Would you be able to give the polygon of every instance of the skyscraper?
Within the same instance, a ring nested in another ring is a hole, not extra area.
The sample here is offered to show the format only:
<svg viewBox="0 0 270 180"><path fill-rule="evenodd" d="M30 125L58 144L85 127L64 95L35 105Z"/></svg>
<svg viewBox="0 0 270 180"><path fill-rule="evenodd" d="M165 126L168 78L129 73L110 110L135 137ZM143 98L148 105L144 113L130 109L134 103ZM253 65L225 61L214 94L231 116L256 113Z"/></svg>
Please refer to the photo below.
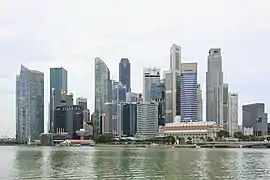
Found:
<svg viewBox="0 0 270 180"><path fill-rule="evenodd" d="M181 73L180 80L181 84L180 93L181 100L180 98L181 106L180 104L181 110L181 118L184 119L189 120L193 120L193 121L197 120L197 63L182 63L181 66Z"/></svg>
<svg viewBox="0 0 270 180"><path fill-rule="evenodd" d="M68 88L67 85L67 77L68 79L67 71L62 67L58 68L50 68L50 131L52 134L54 129L53 126L53 121L54 117L53 108L54 110L57 106L66 105L66 96Z"/></svg>
<svg viewBox="0 0 270 180"><path fill-rule="evenodd" d="M223 124L223 81L222 62L221 49L217 48L213 48L209 50L208 61L208 70L206 73L206 121L214 121L218 124Z"/></svg>
<svg viewBox="0 0 270 180"><path fill-rule="evenodd" d="M32 140L39 140L40 134L44 132L44 74L41 72L33 70L29 70L29 69L22 65L21 66L20 75L16 75L16 141L19 143L24 143L28 142Z"/></svg>
<svg viewBox="0 0 270 180"><path fill-rule="evenodd" d="M250 128L252 127L254 132L252 133L256 136L262 136L267 135L268 131L267 126L268 119L268 115L269 114L265 113L265 104L263 103L255 103L253 104L243 105L242 108L242 117L243 129L246 128Z"/></svg>
<svg viewBox="0 0 270 180"><path fill-rule="evenodd" d="M228 127L229 123L228 125L229 117L229 97L228 84L224 83L223 84L223 126L224 130L229 132L229 125Z"/></svg>
<svg viewBox="0 0 270 180"><path fill-rule="evenodd" d="M144 101L150 101L151 85L153 83L158 83L160 79L160 69L154 68L148 67L150 68L144 68L143 73L143 97Z"/></svg>
<svg viewBox="0 0 270 180"><path fill-rule="evenodd" d="M145 101L146 102L141 102L137 104L137 131L136 136L139 138L144 139L148 139L153 137L157 134L158 130L158 107L157 103L153 102Z"/></svg>
<svg viewBox="0 0 270 180"><path fill-rule="evenodd" d="M129 60L126 58L122 58L119 64L119 82L120 82L124 85L126 86L127 90L127 92L131 92L131 77L130 72L131 74L130 64Z"/></svg>
<svg viewBox="0 0 270 180"><path fill-rule="evenodd" d="M122 103L125 102L126 98L126 86L119 82L114 81L112 87L112 102L114 102L112 109L113 110L112 115L113 113L113 124L112 122L113 130L113 134L118 136L122 136L123 135L122 110Z"/></svg>
<svg viewBox="0 0 270 180"><path fill-rule="evenodd" d="M234 134L234 133L238 131L238 94L236 93L229 93L228 96L228 131L232 137Z"/></svg>
<svg viewBox="0 0 270 180"><path fill-rule="evenodd" d="M177 45L173 44L170 50L170 70L164 72L165 84L165 90L166 106L165 104L166 109L165 113L166 118L166 122L173 122L173 120L176 115L180 115L180 108L181 110L180 103L180 87L181 81L180 83L181 63L181 47Z"/></svg>
<svg viewBox="0 0 270 180"><path fill-rule="evenodd" d="M112 88L111 90L112 84L111 86L112 81L110 79L110 73L109 69L105 63L100 58L96 57L95 60L95 99L94 126L94 132L95 136L98 135L102 134L102 128L104 123L105 103L107 102L111 102Z"/></svg>
<svg viewBox="0 0 270 180"><path fill-rule="evenodd" d="M83 111L86 110L87 110L87 98L83 97L78 97L76 100L76 105L80 105L81 106Z"/></svg>
<svg viewBox="0 0 270 180"><path fill-rule="evenodd" d="M202 92L200 84L197 84L197 120L199 121L203 121L203 103Z"/></svg>

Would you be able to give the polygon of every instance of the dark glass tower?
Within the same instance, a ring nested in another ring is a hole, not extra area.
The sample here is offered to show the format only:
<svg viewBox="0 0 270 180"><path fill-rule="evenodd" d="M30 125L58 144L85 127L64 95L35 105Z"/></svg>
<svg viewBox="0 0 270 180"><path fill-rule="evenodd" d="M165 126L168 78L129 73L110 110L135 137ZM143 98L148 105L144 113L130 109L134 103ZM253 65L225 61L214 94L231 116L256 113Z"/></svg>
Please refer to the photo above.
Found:
<svg viewBox="0 0 270 180"><path fill-rule="evenodd" d="M67 71L62 67L58 68L50 68L50 127L50 131L52 134L54 129L52 126L53 123L52 122L53 118L52 117L54 113L52 112L53 108L54 110L57 106L66 105L67 84ZM54 88L54 92L53 94L53 90Z"/></svg>
<svg viewBox="0 0 270 180"><path fill-rule="evenodd" d="M127 91L127 92L131 92L131 87L130 80L131 82L130 71L130 63L128 59L126 58L122 58L119 64L119 82L122 82L123 85L126 85Z"/></svg>

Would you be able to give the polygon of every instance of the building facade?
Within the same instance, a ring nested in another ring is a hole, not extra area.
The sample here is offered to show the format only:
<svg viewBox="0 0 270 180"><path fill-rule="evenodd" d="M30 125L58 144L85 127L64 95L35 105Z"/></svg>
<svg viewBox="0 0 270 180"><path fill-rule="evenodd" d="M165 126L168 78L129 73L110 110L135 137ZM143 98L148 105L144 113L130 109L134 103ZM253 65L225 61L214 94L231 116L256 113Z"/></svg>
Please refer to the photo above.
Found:
<svg viewBox="0 0 270 180"><path fill-rule="evenodd" d="M73 95L74 94L70 93L65 96L67 96L66 100L67 99L66 105L69 106L70 106L74 105Z"/></svg>
<svg viewBox="0 0 270 180"><path fill-rule="evenodd" d="M16 76L16 141L19 143L26 143L32 140L40 140L40 134L44 132L44 73L34 70L30 70L21 64L20 74Z"/></svg>
<svg viewBox="0 0 270 180"><path fill-rule="evenodd" d="M244 105L242 107L242 118L243 128L251 128L252 126L254 133L252 133L256 136L262 136L267 135L267 128L268 116L266 112L265 114L265 107L264 103L256 103L252 104Z"/></svg>
<svg viewBox="0 0 270 180"><path fill-rule="evenodd" d="M186 141L191 141L196 142L201 141L205 141L209 138L213 139L214 141L217 137L217 133L224 128L222 127L224 126L214 123L216 122L195 122L189 121L191 122L184 122L170 123L166 124L164 128L160 132L166 136L182 137Z"/></svg>
<svg viewBox="0 0 270 180"><path fill-rule="evenodd" d="M87 98L83 97L78 97L76 100L76 105L78 105L82 106L82 110L87 110L88 109L87 106Z"/></svg>
<svg viewBox="0 0 270 180"><path fill-rule="evenodd" d="M223 84L223 126L225 131L229 132L229 97L228 84L224 83Z"/></svg>
<svg viewBox="0 0 270 180"><path fill-rule="evenodd" d="M197 120L197 63L182 63L181 66L182 70L181 71L180 82L181 80L180 94L181 100L180 98L181 106L180 104L181 110L181 118L185 120L193 120L193 121Z"/></svg>
<svg viewBox="0 0 270 180"><path fill-rule="evenodd" d="M156 104L158 103L145 101L137 104L137 130L136 137L140 138L141 139L148 139L156 136L158 131L158 105Z"/></svg>
<svg viewBox="0 0 270 180"><path fill-rule="evenodd" d="M142 94L138 93L131 92L127 92L126 95L126 101L127 103L138 102L142 101Z"/></svg>
<svg viewBox="0 0 270 180"><path fill-rule="evenodd" d="M150 96L151 100L152 101L156 102L158 105L158 125L160 126L164 126L165 124L165 80L163 79L156 83L152 83L151 86Z"/></svg>
<svg viewBox="0 0 270 180"><path fill-rule="evenodd" d="M234 134L234 133L238 131L238 94L236 93L229 93L228 96L228 131L232 137Z"/></svg>
<svg viewBox="0 0 270 180"><path fill-rule="evenodd" d="M105 104L107 102L111 102L112 98L112 82L110 79L110 73L109 69L105 63L101 59L97 57L96 59L95 57L95 107L94 116L95 114L94 121L94 135L96 136L102 134L102 122L104 122L104 118Z"/></svg>
<svg viewBox="0 0 270 180"><path fill-rule="evenodd" d="M54 117L53 110L58 106L66 105L66 95L68 91L68 75L67 70L66 70L62 67L58 68L50 68L50 120L49 118L50 124L50 128L49 132L54 133L53 130L54 130L53 125L54 127Z"/></svg>
<svg viewBox="0 0 270 180"><path fill-rule="evenodd" d="M129 59L125 58L123 58L120 60L119 67L119 82L123 83L122 84L126 86L126 88L127 92L131 92L131 69Z"/></svg>
<svg viewBox="0 0 270 180"><path fill-rule="evenodd" d="M67 132L68 137L72 139L80 139L80 138L76 133L77 130L78 132L81 128L82 130L84 125L83 118L83 111L81 107L82 106L75 105L71 105L73 106L62 106L56 107L55 112L54 132L57 134L66 134Z"/></svg>
<svg viewBox="0 0 270 180"><path fill-rule="evenodd" d="M143 97L144 101L150 101L151 99L150 95L151 93L151 84L154 83L158 83L160 80L160 69L154 68L148 67L150 68L144 68L143 73Z"/></svg>
<svg viewBox="0 0 270 180"><path fill-rule="evenodd" d="M124 103L122 107L122 113L123 131L123 135L126 136L134 136L137 132L137 103L135 102L131 103Z"/></svg>
<svg viewBox="0 0 270 180"><path fill-rule="evenodd" d="M206 120L209 121L213 121L219 124L223 124L223 81L222 62L221 49L217 48L213 48L209 50L208 61L208 69L206 73Z"/></svg>
<svg viewBox="0 0 270 180"><path fill-rule="evenodd" d="M197 84L197 120L199 121L203 121L203 103L202 92L200 84Z"/></svg>
<svg viewBox="0 0 270 180"><path fill-rule="evenodd" d="M114 118L116 115L116 111L114 111L115 106L116 108L116 103L114 102L108 102L106 103L105 104L105 109L104 116L105 114L104 123L104 133L107 134L113 134L113 132L115 124L112 123L115 123L115 120L118 120Z"/></svg>
<svg viewBox="0 0 270 180"><path fill-rule="evenodd" d="M165 109L166 107L165 114L166 122L168 123L173 122L174 117L181 114L180 113L181 109L180 105L180 88L181 84L180 80L181 68L181 47L177 45L173 44L170 50L170 70L164 72L165 84L165 94L166 102Z"/></svg>

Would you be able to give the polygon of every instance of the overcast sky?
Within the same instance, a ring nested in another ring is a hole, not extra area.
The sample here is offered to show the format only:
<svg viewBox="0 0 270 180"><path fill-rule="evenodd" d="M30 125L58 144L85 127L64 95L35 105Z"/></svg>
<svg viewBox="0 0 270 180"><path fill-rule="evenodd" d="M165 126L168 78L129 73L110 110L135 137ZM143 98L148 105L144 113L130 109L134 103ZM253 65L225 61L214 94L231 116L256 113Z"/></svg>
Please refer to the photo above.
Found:
<svg viewBox="0 0 270 180"><path fill-rule="evenodd" d="M142 79L143 67L152 66L159 67L163 70L169 69L169 54L170 46L174 43L182 46L182 62L198 62L199 74L199 80L203 88L203 96L205 101L205 73L207 69L207 60L208 50L213 47L221 48L223 61L224 81L229 83L229 91L239 93L239 110L241 109L241 105L254 102L265 102L269 113L268 105L270 101L269 91L270 85L270 44L270 0L236 0L232 1L224 0L203 0L194 1L168 0L164 1L150 0L107 0L84 0L73 1L69 0L43 0L7 1L1 0L0 5L0 59L2 66L0 73L0 97L1 101L0 108L0 134L15 135L15 80L22 63L29 68L42 71L45 75L45 122L47 122L48 116L49 68L61 66L68 70L68 91L74 93L75 97L83 96L88 98L89 107L92 114L94 107L94 57L98 56L106 62L111 71L112 79L118 79L118 63L123 56L130 59L132 72L131 77L131 87L133 92L142 92Z"/></svg>

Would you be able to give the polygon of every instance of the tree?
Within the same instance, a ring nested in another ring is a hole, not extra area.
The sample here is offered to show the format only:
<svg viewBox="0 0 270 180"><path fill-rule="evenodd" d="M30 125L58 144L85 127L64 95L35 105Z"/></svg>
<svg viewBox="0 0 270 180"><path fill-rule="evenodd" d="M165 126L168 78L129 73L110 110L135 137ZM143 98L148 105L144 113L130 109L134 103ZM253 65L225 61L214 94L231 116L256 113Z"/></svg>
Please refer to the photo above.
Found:
<svg viewBox="0 0 270 180"><path fill-rule="evenodd" d="M175 136L171 136L171 135L167 137L167 142L171 144L174 144L176 141L174 137Z"/></svg>
<svg viewBox="0 0 270 180"><path fill-rule="evenodd" d="M97 143L107 143L112 141L113 137L111 135L107 134L101 134L103 135L99 135L96 140Z"/></svg>
<svg viewBox="0 0 270 180"><path fill-rule="evenodd" d="M207 141L209 142L213 142L213 139L211 137L207 137Z"/></svg>
<svg viewBox="0 0 270 180"><path fill-rule="evenodd" d="M244 134L240 131L236 132L233 134L234 139L235 138L242 139L244 139Z"/></svg>
<svg viewBox="0 0 270 180"><path fill-rule="evenodd" d="M204 137L200 137L200 140L205 141Z"/></svg>
<svg viewBox="0 0 270 180"><path fill-rule="evenodd" d="M221 130L217 133L217 137L220 138L225 137L229 137L229 132L222 130Z"/></svg>

